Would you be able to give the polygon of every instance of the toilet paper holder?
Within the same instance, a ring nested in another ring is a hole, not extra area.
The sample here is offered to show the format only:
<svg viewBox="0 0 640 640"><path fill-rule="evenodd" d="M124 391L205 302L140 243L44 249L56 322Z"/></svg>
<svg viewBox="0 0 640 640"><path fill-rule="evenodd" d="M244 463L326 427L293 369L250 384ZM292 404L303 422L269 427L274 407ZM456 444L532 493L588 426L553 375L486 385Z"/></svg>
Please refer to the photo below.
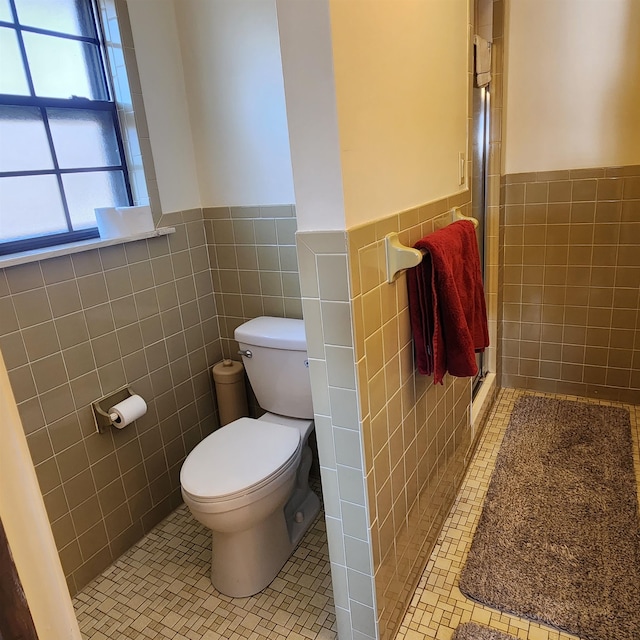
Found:
<svg viewBox="0 0 640 640"><path fill-rule="evenodd" d="M135 395L133 389L127 385L106 396L91 403L95 426L98 433L103 433L114 424L108 412L109 408L121 402L131 396Z"/></svg>

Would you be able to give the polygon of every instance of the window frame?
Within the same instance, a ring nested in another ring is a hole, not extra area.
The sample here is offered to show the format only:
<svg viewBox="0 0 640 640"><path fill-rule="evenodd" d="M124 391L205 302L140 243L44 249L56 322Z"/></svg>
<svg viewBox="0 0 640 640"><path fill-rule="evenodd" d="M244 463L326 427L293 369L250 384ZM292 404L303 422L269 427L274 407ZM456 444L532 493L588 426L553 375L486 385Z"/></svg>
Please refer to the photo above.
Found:
<svg viewBox="0 0 640 640"><path fill-rule="evenodd" d="M73 229L72 222L62 179L62 175L95 172L120 173L123 178L128 206L133 205L134 199L126 157L126 153L107 56L100 13L95 0L80 0L86 4L91 21L91 36L68 34L42 28L22 25L19 21L15 0L8 0L14 23L0 21L0 27L7 27L13 30L16 36L30 94L26 96L7 94L0 94L0 106L32 107L39 110L44 126L53 164L53 169L0 172L0 178L40 175L52 175L56 177L68 230L62 233L41 235L0 243L0 256L98 238L99 234L97 226L78 230ZM91 44L97 52L96 63L87 63L92 82L98 82L107 90L106 100L97 100L74 96L70 98L37 97L24 42L23 33L31 33ZM118 165L60 168L46 110L51 108L68 110L101 111L111 115L120 161Z"/></svg>

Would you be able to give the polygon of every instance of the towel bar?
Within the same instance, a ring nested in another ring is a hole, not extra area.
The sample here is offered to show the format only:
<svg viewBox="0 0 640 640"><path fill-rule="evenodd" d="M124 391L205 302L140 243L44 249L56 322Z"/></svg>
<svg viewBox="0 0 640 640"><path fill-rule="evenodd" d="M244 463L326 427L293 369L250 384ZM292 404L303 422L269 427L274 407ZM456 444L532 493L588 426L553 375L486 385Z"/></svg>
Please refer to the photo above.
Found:
<svg viewBox="0 0 640 640"><path fill-rule="evenodd" d="M385 239L387 274L387 283L393 283L403 270L416 266L421 262L423 253L419 250L404 246L399 241L397 232L386 234Z"/></svg>
<svg viewBox="0 0 640 640"><path fill-rule="evenodd" d="M423 254L420 250L405 246L401 244L398 238L398 233L393 232L386 235L385 240L386 263L387 273L387 282L392 283L396 280L400 273L406 269L411 268L420 264ZM462 220L470 221L477 228L479 223L477 219L463 215L459 208L455 207L445 214L451 217L451 222Z"/></svg>
<svg viewBox="0 0 640 640"><path fill-rule="evenodd" d="M480 222L475 218L466 216L462 213L458 207L453 207L450 212L451 218L451 222L461 221L462 220L471 222L475 228L478 228Z"/></svg>

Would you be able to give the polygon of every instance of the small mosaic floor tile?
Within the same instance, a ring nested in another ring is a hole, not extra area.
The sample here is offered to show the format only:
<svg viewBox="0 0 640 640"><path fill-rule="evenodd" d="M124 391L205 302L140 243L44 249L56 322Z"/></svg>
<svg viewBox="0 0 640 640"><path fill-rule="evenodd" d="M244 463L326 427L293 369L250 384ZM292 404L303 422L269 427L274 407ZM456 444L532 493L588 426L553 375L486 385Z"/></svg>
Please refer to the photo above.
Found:
<svg viewBox="0 0 640 640"><path fill-rule="evenodd" d="M75 597L74 604L84 640L140 639L205 640L337 640L324 517L320 514L294 554L271 585L262 592L249 598L233 599L216 592L210 581L210 534L183 505L172 514ZM462 485L395 640L450 640L458 625L472 621L512 635L521 640L576 640L575 636L489 608L468 599L459 591L457 584L480 514L497 454L515 401L527 391L502 389L492 410ZM640 492L640 406L623 405L630 411L634 443L634 459ZM551 397L587 401L583 398L556 395Z"/></svg>
<svg viewBox="0 0 640 640"><path fill-rule="evenodd" d="M193 518L186 506L182 505L72 599L84 640L149 639L195 640L336 640L335 617L324 518L321 513L274 581L262 593L246 598L231 598L216 591L210 581L211 540L209 531Z"/></svg>
<svg viewBox="0 0 640 640"><path fill-rule="evenodd" d="M496 459L515 401L522 395L538 395L601 404L623 406L629 410L634 442L634 460L640 496L640 406L635 406L568 396L538 393L512 389L502 389L499 394L483 432L457 498L450 512L395 640L450 640L457 626L462 623L472 621L512 635L521 640L577 640L575 636L511 615L502 613L468 599L458 589L459 576L470 548Z"/></svg>

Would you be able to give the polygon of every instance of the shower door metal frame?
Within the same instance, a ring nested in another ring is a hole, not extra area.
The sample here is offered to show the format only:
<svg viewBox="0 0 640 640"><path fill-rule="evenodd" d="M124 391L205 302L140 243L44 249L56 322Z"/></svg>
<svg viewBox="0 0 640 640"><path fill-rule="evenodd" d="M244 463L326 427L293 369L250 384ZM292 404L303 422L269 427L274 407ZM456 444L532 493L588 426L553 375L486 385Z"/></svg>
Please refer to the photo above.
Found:
<svg viewBox="0 0 640 640"><path fill-rule="evenodd" d="M473 137L471 146L472 152L471 188L472 208L472 216L478 220L478 226L476 230L481 264L483 283L485 279L485 226L487 206L488 171L490 132L490 85L479 88L474 85L473 94L472 133ZM473 397L477 393L484 379L484 353L478 353L475 358L478 365L478 372L473 380L472 389Z"/></svg>

